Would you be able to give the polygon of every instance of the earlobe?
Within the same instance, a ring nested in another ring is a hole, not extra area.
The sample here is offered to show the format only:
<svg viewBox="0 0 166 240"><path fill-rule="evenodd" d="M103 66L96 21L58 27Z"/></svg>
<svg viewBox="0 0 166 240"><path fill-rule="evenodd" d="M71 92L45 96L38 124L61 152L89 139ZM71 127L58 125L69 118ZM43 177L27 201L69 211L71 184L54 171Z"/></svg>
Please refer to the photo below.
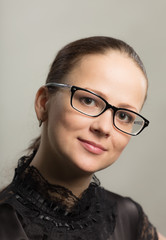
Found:
<svg viewBox="0 0 166 240"><path fill-rule="evenodd" d="M48 105L49 96L47 88L43 86L44 87L42 87L37 91L35 101L35 109L38 120L43 122L47 119Z"/></svg>

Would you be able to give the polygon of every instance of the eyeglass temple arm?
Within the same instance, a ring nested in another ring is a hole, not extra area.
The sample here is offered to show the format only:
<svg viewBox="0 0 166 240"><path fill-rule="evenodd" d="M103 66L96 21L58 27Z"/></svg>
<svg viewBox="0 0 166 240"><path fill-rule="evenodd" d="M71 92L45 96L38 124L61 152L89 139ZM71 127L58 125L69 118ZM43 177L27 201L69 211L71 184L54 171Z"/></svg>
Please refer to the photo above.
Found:
<svg viewBox="0 0 166 240"><path fill-rule="evenodd" d="M72 86L68 84L57 83L53 82L55 83L48 83L44 85L47 87L58 87L67 88L65 87L70 88L72 87Z"/></svg>

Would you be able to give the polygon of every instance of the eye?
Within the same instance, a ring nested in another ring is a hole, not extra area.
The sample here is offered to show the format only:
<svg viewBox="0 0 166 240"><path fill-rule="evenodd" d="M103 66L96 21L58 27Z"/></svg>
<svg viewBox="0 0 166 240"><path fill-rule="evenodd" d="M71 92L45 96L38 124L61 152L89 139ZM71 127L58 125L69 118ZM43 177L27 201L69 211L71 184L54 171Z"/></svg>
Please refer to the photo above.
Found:
<svg viewBox="0 0 166 240"><path fill-rule="evenodd" d="M128 123L132 124L135 118L130 112L124 111L118 111L116 114L116 116L117 120L123 122L124 123Z"/></svg>
<svg viewBox="0 0 166 240"><path fill-rule="evenodd" d="M81 100L79 101L86 105L91 106L96 106L96 101L94 99L87 97L82 97L78 100Z"/></svg>

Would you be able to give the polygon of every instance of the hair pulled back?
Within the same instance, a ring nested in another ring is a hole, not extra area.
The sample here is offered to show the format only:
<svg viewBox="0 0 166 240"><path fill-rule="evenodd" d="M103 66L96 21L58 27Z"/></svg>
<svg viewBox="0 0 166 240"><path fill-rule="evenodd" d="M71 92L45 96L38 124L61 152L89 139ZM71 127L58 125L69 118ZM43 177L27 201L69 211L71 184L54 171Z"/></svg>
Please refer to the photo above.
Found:
<svg viewBox="0 0 166 240"><path fill-rule="evenodd" d="M66 76L85 55L94 54L103 54L110 50L116 50L126 54L127 56L133 60L142 71L146 77L147 78L146 72L143 64L140 58L133 48L126 43L118 39L113 38L109 37L99 36L95 36L97 37L91 37L78 40L70 43L61 49L56 56L50 68L50 70L48 76L46 80L46 83L51 82L60 82L64 80Z"/></svg>
<svg viewBox="0 0 166 240"><path fill-rule="evenodd" d="M82 38L84 39L77 40L68 44L61 49L57 54L50 68L46 81L46 83L55 82L60 82L64 81L67 75L68 75L84 56L92 54L103 54L109 51L110 50L114 50L119 51L127 56L133 60L137 66L138 66L145 76L147 80L147 76L146 71L142 62L140 58L133 48L123 41L121 40L110 37L100 36L93 36L95 37ZM35 139L32 142L28 149L30 151L37 151L39 147L40 143L40 136Z"/></svg>

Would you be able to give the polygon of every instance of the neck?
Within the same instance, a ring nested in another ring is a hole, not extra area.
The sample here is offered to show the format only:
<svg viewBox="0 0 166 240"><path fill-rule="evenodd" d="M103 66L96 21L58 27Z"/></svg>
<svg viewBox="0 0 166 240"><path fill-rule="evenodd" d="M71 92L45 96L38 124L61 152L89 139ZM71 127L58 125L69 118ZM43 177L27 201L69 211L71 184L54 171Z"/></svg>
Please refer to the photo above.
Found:
<svg viewBox="0 0 166 240"><path fill-rule="evenodd" d="M90 182L92 177L92 174L83 172L76 167L69 163L67 165L65 161L65 163L60 159L56 156L53 156L47 152L43 151L43 150L40 146L39 149L36 154L31 164L32 165L36 167L42 175L50 184L59 185L63 186L71 191L75 196L80 197L83 191L88 188Z"/></svg>

